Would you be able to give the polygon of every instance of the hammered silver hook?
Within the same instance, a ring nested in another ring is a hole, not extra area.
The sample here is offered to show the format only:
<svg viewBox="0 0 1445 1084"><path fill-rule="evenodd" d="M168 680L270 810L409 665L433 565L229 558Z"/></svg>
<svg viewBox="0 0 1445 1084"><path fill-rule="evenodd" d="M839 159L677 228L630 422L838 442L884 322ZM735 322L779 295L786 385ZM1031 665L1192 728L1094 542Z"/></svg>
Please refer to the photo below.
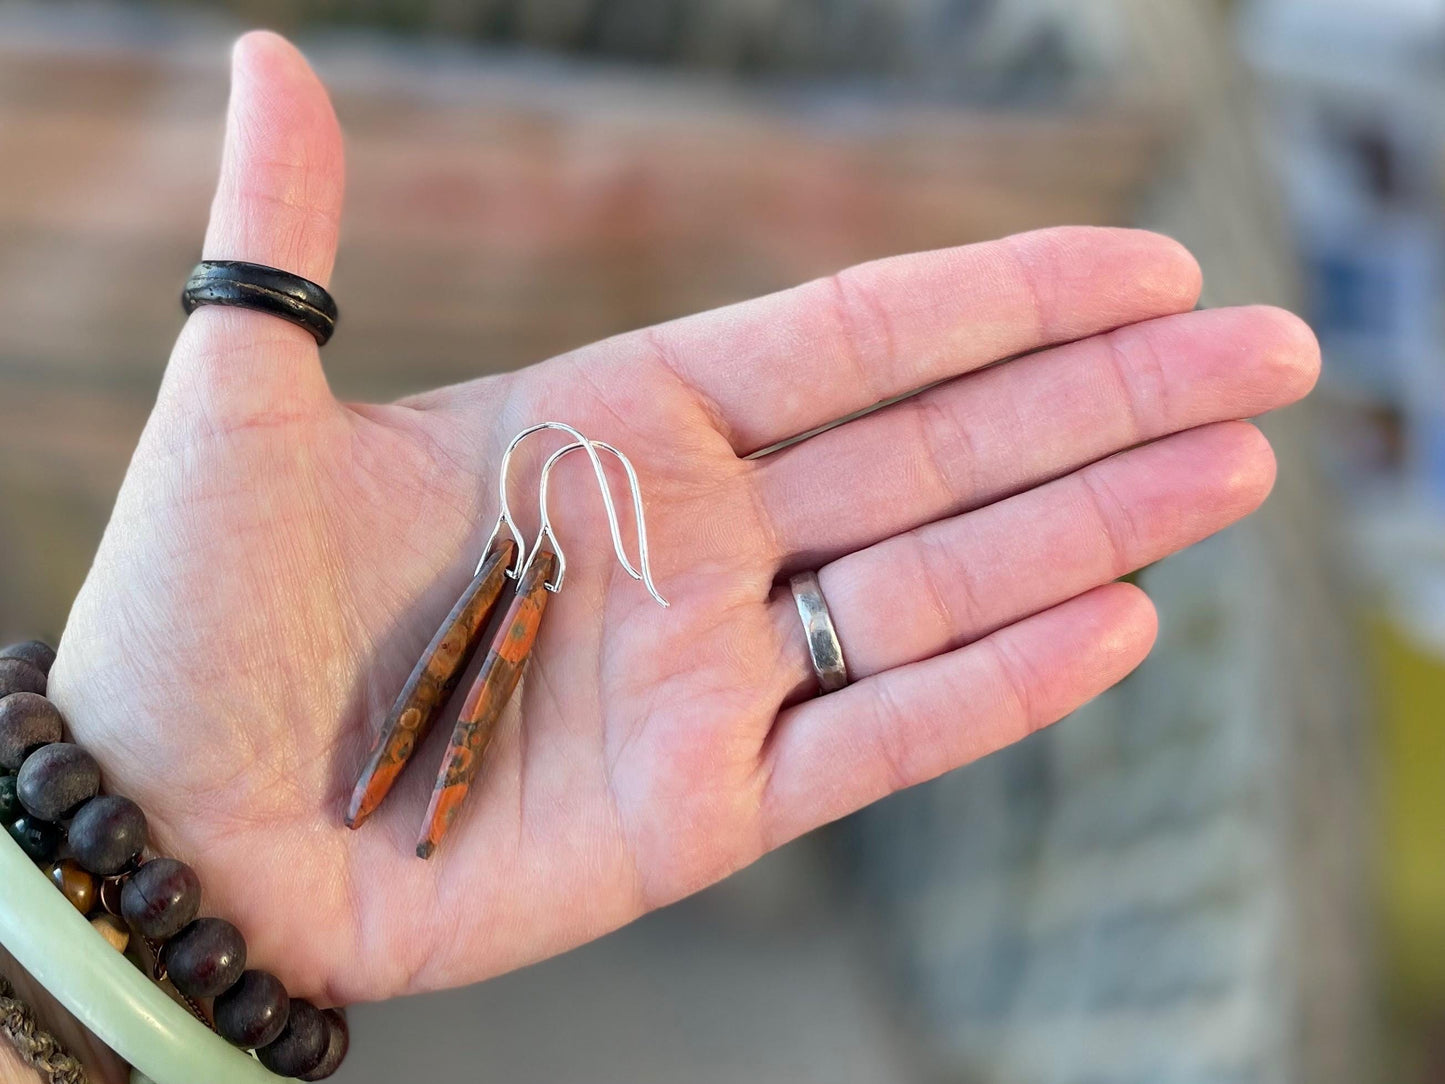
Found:
<svg viewBox="0 0 1445 1084"><path fill-rule="evenodd" d="M550 543L550 549L557 558L557 571L545 587L555 593L561 589L566 569L566 559L551 522L548 499L551 472L556 463L572 452L586 449L593 458L597 448L614 455L622 465L628 478L636 523L641 571L639 578L655 601L665 608L670 605L657 589L652 577L644 508L639 477L629 458L615 446L602 441L584 440L556 450L543 464L539 485L539 503L540 525L536 539L522 569L523 575L541 551L544 542ZM619 561L627 569L629 564L619 538L614 534L614 550ZM610 488L603 482L604 501L610 503Z"/></svg>
<svg viewBox="0 0 1445 1084"><path fill-rule="evenodd" d="M619 521L604 468L592 442L573 426L560 422L550 421L535 424L526 428L513 437L504 451L498 473L499 517L481 553L474 576L479 574L504 526L510 531L518 550L515 567L506 574L511 578L518 579L525 567L526 541L511 512L508 494L508 482L512 455L523 440L536 433L546 430L558 430L571 435L577 443L568 446L569 450L584 449L588 454L601 490L615 552L625 571L632 579L643 580L643 576L627 558L621 536Z"/></svg>

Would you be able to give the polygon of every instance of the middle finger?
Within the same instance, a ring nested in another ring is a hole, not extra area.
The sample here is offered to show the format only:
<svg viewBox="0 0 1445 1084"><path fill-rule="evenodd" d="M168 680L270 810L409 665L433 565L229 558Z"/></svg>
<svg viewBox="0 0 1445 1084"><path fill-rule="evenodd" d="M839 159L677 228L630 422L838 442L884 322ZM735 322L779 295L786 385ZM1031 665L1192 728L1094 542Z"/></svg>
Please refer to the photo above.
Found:
<svg viewBox="0 0 1445 1084"><path fill-rule="evenodd" d="M1282 309L1255 307L1200 311L1156 319L1021 358L940 386L758 460L755 479L781 565L809 568L916 527L984 505L1058 477L1128 447L1213 422L1251 417L1301 398L1315 382L1319 365L1318 347L1306 324Z"/></svg>

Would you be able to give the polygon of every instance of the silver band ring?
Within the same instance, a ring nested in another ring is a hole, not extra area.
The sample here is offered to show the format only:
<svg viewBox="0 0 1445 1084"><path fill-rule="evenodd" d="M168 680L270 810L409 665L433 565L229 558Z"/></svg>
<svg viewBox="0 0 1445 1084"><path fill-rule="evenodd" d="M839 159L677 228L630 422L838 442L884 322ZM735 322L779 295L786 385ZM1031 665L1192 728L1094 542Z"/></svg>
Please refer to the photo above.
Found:
<svg viewBox="0 0 1445 1084"><path fill-rule="evenodd" d="M850 682L840 643L816 573L809 571L793 575L789 582L805 632L812 664L822 695L840 689Z"/></svg>

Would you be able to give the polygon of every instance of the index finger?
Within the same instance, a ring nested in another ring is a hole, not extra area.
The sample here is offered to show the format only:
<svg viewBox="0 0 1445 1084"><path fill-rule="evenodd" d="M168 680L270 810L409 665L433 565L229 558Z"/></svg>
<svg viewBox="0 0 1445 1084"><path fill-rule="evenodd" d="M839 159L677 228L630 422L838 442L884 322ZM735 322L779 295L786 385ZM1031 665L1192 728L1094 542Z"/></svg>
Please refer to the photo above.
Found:
<svg viewBox="0 0 1445 1084"><path fill-rule="evenodd" d="M1012 236L1001 240L873 261L782 292L655 327L643 335L660 361L705 400L736 452L744 456L881 402L1020 353L1194 308L1201 287L1200 268L1185 248L1169 238L1144 231L1112 228L1063 227Z"/></svg>

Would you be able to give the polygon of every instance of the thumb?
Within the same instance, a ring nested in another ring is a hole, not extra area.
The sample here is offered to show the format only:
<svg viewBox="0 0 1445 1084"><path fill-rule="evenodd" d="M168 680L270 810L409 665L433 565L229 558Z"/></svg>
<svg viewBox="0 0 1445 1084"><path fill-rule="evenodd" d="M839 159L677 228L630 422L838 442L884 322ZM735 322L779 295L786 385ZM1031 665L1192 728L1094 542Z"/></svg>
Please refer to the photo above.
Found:
<svg viewBox="0 0 1445 1084"><path fill-rule="evenodd" d="M326 91L298 49L271 32L251 32L240 38L233 49L231 93L220 174L203 249L203 258L238 260L270 265L327 286L335 259L344 186L344 161L340 129ZM190 406L204 405L225 414L247 416L302 406L330 396L311 333L269 314L231 307L203 306L192 313L174 351L166 383L178 384Z"/></svg>

